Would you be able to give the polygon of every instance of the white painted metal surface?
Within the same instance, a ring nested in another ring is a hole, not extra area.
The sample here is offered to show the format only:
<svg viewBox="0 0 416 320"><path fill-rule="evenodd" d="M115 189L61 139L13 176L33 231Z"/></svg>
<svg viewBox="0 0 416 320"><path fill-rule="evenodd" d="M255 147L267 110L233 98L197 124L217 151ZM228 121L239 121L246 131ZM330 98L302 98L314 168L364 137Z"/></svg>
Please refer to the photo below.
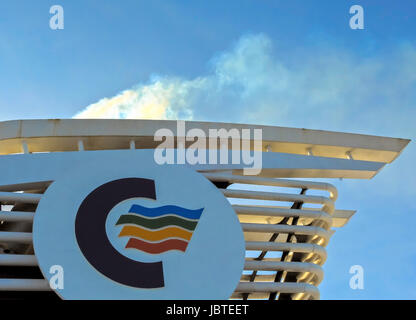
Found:
<svg viewBox="0 0 416 320"><path fill-rule="evenodd" d="M317 287L323 278L322 266L327 258L326 246L336 227L344 226L356 211L350 210L339 210L334 207L339 193L333 185L316 181L292 180L286 178L372 178L386 164L394 160L410 140L313 130L215 123L186 122L187 129L200 128L206 131L210 128L263 128L263 170L261 176L242 176L240 166L199 165L194 167L215 184L230 201L242 225L246 242L246 257L245 270L232 298L267 299L271 294L288 295L293 299L319 299L319 291ZM98 150L105 156L105 150L117 150L117 159L127 155L134 156L135 149L153 149L156 145L152 138L158 128L168 128L175 132L176 121L126 120L78 120L28 120L0 122L0 167L6 168L0 177L0 203L4 206L11 206L13 211L2 208L0 212L0 268L21 267L36 267L37 263L32 248L31 226L38 202L49 185L63 169L60 164L64 158L76 163L81 163L92 155L91 150ZM0 291L50 291L48 283L43 279L10 278L0 278ZM53 152L46 155L39 152ZM307 194L314 189L314 195Z"/></svg>
<svg viewBox="0 0 416 320"><path fill-rule="evenodd" d="M247 274L243 274L239 285L232 298L241 298L243 294L248 294L248 298L265 298L270 292L289 293L298 299L319 298L319 292L317 288L323 277L323 272L321 266L327 258L325 247L329 240L331 235L330 231L334 209L334 201L337 196L337 189L330 184L295 180L237 176L227 173L215 173L211 172L203 174L212 181L245 184L252 184L296 189L305 188L319 190L328 194L327 196L312 196L278 192L257 192L244 190L222 189L223 193L231 200L236 198L248 201L252 199L270 200L284 202L298 202L320 204L322 209L292 209L288 207L264 207L246 204L232 205L239 217L245 234L247 255L245 266L245 272L252 272L256 269L260 274L251 282ZM45 290L45 283L37 279L21 279L14 282L3 278L0 282L0 291L15 290L41 291ZM36 257L27 250L28 254L0 254L0 266L36 266ZM248 254L255 251L286 252L305 254L302 262L281 261L277 258L265 258L261 261L257 261ZM5 247L11 243L31 245L32 238L30 232L0 231L0 243ZM32 203L38 202L42 195L11 192L3 192L2 200L9 203L14 201ZM0 217L4 221L9 221L25 223L31 223L34 213L21 211L2 211ZM281 271L298 273L299 283L275 283L273 277L260 273L264 271ZM276 224L284 218L292 218L299 217L300 221L307 221L308 225L292 225ZM283 236L289 234L306 236L306 242L286 242ZM280 233L275 242L271 242L267 239L274 233ZM46 184L32 183L31 186L47 186ZM275 219L272 224L270 219ZM11 190L10 184L7 189ZM255 223L250 222L253 218Z"/></svg>

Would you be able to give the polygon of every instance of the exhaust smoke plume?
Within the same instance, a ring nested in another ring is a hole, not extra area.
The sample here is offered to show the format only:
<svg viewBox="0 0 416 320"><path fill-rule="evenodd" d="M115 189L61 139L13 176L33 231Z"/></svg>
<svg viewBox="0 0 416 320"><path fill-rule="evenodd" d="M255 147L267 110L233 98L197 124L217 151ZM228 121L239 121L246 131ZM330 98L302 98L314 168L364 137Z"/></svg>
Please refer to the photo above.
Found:
<svg viewBox="0 0 416 320"><path fill-rule="evenodd" d="M325 47L314 51L305 50L301 52L284 53L285 60L280 58L267 34L244 35L227 51L217 54L210 62L210 72L193 79L185 79L181 77L163 76L152 77L148 83L135 86L109 98L104 98L88 106L74 117L77 118L165 119L253 123L367 133L408 136L413 132L413 126L407 121L408 117L416 118L416 72L416 49L411 44L399 46L390 54L380 54L367 58L357 57L348 51ZM400 112L396 111L400 105Z"/></svg>

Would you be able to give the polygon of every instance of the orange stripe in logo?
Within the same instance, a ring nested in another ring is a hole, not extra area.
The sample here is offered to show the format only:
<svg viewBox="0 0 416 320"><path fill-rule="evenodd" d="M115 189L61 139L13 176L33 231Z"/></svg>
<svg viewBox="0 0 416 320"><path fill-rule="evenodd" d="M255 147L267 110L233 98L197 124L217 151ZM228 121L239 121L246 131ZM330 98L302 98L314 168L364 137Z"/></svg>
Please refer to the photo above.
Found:
<svg viewBox="0 0 416 320"><path fill-rule="evenodd" d="M128 226L124 226L120 232L119 237L130 236L139 238L150 241L159 241L167 238L174 237L179 238L190 241L193 233L176 227L168 227L155 231L148 230L135 226Z"/></svg>

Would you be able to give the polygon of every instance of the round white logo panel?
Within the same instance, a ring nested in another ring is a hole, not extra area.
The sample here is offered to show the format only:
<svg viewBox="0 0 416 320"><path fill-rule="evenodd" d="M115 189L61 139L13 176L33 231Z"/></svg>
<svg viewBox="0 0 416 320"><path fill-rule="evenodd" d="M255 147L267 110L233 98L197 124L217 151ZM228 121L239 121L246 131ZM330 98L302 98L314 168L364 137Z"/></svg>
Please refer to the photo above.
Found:
<svg viewBox="0 0 416 320"><path fill-rule="evenodd" d="M51 267L58 265L63 269L63 285L54 289L63 299L228 299L239 282L243 270L245 251L243 232L234 211L225 197L210 181L190 168L170 165L162 166L156 164L148 152L138 150L133 152L127 152L124 157L112 156L111 151L104 154L97 152L96 158L75 167L69 162L67 166L68 170L50 186L40 201L35 216L33 231L35 253L44 277L49 280L55 275L50 273Z"/></svg>

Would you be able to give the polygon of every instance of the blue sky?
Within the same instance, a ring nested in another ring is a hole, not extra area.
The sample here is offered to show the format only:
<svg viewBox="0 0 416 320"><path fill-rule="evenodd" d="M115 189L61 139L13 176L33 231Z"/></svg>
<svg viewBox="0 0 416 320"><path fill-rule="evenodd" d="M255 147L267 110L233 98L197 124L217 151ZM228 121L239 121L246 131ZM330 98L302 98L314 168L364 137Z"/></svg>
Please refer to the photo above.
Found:
<svg viewBox="0 0 416 320"><path fill-rule="evenodd" d="M410 0L394 1L373 0L340 1L254 1L161 1L24 1L0 1L0 120L31 118L70 118L76 115L84 117L176 118L250 123L363 133L415 139L416 97L416 3ZM325 279L320 287L323 299L416 299L416 247L413 235L416 222L414 198L416 194L416 176L413 163L416 150L412 142L394 163L385 167L378 176L369 181L332 181L340 190L337 208L359 210L346 227L338 230L328 246L329 258L325 265ZM363 265L365 272L365 290L349 289L349 267L356 264ZM55 4L63 5L65 30L50 30L49 25L49 7ZM365 30L349 29L349 9L354 3L364 7Z"/></svg>

